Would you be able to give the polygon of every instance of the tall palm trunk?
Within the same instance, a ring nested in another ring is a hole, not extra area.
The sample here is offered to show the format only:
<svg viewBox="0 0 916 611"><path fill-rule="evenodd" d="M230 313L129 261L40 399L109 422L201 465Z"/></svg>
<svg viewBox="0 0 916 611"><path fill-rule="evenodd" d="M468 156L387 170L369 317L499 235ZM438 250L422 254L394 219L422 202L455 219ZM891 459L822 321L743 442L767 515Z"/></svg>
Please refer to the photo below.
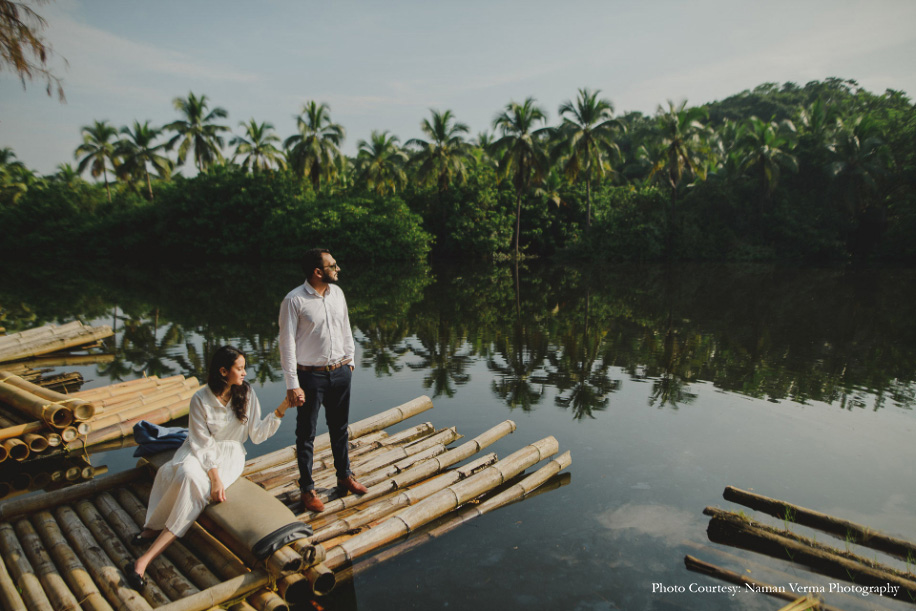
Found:
<svg viewBox="0 0 916 611"><path fill-rule="evenodd" d="M521 204L521 193L517 191L517 200L516 221L514 243L515 253L515 257L517 261L519 257L519 246L520 226Z"/></svg>
<svg viewBox="0 0 916 611"><path fill-rule="evenodd" d="M588 233L591 225L591 202L590 183L590 179L586 176L586 183L587 205L587 215L586 230L586 234Z"/></svg>
<svg viewBox="0 0 916 611"><path fill-rule="evenodd" d="M108 201L110 204L112 200L111 195L109 183L107 179L107 169L106 169L103 164L103 174L107 195Z"/></svg>
<svg viewBox="0 0 916 611"><path fill-rule="evenodd" d="M144 167L149 194L149 195L151 202L154 198L152 189L151 184L151 180L150 175L148 170L144 165Z"/></svg>

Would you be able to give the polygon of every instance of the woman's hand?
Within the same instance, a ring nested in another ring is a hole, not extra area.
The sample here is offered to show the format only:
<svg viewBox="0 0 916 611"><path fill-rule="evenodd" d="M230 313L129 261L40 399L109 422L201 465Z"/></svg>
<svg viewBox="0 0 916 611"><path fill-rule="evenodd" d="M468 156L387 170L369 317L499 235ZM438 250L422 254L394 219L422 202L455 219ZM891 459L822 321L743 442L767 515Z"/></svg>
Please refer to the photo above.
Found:
<svg viewBox="0 0 916 611"><path fill-rule="evenodd" d="M225 488L218 473L218 469L215 467L208 472L211 484L211 491L210 498L211 502L223 502L227 500Z"/></svg>

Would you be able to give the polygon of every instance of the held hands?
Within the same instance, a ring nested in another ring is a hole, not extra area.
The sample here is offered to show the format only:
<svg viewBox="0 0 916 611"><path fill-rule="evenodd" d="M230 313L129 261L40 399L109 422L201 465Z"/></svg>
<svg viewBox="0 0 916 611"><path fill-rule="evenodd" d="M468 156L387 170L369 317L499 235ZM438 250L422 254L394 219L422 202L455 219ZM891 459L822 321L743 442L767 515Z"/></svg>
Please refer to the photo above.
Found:
<svg viewBox="0 0 916 611"><path fill-rule="evenodd" d="M305 394L302 388L291 389L287 390L286 395L286 399L289 407L298 407L304 404L305 400Z"/></svg>

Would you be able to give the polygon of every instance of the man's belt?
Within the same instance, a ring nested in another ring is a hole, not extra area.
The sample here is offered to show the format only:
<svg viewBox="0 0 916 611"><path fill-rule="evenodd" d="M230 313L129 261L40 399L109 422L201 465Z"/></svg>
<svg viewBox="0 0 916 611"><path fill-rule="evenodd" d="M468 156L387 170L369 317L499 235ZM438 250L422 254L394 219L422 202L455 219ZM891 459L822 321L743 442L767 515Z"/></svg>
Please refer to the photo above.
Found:
<svg viewBox="0 0 916 611"><path fill-rule="evenodd" d="M317 371L328 372L339 368L352 362L352 359L346 359L334 364L319 366L310 366L297 364L297 371L312 372Z"/></svg>

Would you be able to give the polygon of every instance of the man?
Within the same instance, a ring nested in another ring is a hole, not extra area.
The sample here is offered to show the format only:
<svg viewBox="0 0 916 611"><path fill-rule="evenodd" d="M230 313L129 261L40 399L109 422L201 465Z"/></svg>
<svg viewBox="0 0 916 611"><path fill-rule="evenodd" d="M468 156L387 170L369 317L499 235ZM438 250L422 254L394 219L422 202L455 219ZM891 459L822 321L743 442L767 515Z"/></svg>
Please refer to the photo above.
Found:
<svg viewBox="0 0 916 611"><path fill-rule="evenodd" d="M340 268L328 250L316 248L308 251L303 258L303 270L306 276L305 283L288 293L281 303L279 319L279 346L289 405L297 408L296 446L300 475L301 509L319 513L325 509L316 492L312 474L314 444L319 408L324 405L339 489L359 494L368 490L356 480L350 470L348 454L348 423L351 380L355 347L343 291L336 285Z"/></svg>

